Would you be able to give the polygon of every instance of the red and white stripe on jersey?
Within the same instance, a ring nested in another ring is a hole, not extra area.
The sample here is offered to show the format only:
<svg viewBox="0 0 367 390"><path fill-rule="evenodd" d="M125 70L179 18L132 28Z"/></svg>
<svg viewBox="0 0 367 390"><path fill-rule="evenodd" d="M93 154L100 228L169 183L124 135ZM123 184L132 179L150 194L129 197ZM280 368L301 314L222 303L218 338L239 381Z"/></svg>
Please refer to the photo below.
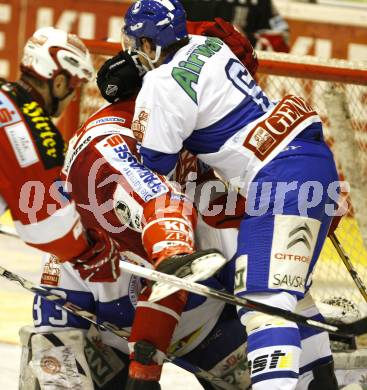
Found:
<svg viewBox="0 0 367 390"><path fill-rule="evenodd" d="M30 245L46 252L55 254L61 261L70 259L85 251L88 246L86 239L83 233L83 227L80 221L80 217L75 208L75 204L72 202L41 221L25 224L18 220L14 220L14 225L21 239Z"/></svg>
<svg viewBox="0 0 367 390"><path fill-rule="evenodd" d="M78 155L88 146L90 142L99 137L104 136L115 134L121 134L133 137L132 131L128 128L119 125L113 124L104 124L93 126L88 132L83 128L70 140L68 150L66 155L62 172L66 179L67 180L71 168Z"/></svg>

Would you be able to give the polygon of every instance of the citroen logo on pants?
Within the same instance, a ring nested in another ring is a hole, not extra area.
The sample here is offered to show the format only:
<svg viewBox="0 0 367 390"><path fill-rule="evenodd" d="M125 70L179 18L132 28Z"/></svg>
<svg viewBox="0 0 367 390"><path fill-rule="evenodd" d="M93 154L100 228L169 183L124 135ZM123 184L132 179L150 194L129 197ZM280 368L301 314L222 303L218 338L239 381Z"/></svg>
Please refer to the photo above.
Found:
<svg viewBox="0 0 367 390"><path fill-rule="evenodd" d="M304 223L300 225L299 225L290 232L288 236L290 239L290 241L287 246L287 250L299 243L303 243L310 251L311 249L311 245L313 237L311 230L307 224L308 223Z"/></svg>

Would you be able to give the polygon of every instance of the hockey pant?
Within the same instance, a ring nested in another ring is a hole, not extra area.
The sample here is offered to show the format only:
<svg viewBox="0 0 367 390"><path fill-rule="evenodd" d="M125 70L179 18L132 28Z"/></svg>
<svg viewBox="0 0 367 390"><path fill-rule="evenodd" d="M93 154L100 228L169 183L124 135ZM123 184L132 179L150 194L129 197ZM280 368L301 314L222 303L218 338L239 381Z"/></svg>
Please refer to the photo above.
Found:
<svg viewBox="0 0 367 390"><path fill-rule="evenodd" d="M273 160L262 168L253 181L247 194L246 213L241 223L238 238L237 251L232 261L225 266L219 278L224 285L238 295L253 299L291 311L295 311L298 300L302 299L311 284L311 275L327 234L331 220L330 209L334 210L337 198L338 176L330 150L323 141L297 138ZM295 323L278 318L239 308L238 314L248 333L248 356L253 390L291 390L297 387L299 375L311 369L312 365L330 361L331 357L326 335L303 329ZM304 354L301 358L301 349L305 347L314 340L315 356ZM318 312L310 310L310 315L319 316Z"/></svg>

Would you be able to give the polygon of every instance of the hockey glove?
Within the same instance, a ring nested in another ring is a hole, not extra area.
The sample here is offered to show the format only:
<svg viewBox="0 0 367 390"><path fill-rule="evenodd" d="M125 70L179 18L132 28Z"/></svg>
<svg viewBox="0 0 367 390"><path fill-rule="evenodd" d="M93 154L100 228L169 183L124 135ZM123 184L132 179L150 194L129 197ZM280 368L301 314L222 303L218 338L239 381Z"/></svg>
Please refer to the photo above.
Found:
<svg viewBox="0 0 367 390"><path fill-rule="evenodd" d="M256 45L256 49L259 50L267 51L284 52L289 53L289 46L287 42L288 40L288 32L281 32L269 30L264 30L256 33L254 35L257 40Z"/></svg>
<svg viewBox="0 0 367 390"><path fill-rule="evenodd" d="M144 223L142 233L142 241L150 261L155 267L168 257L178 254L186 254L191 253L195 250L194 243L194 229L196 225L197 214L195 209L190 201L181 194L171 193L173 194L166 194L154 199L148 203L144 209Z"/></svg>
<svg viewBox="0 0 367 390"><path fill-rule="evenodd" d="M245 214L246 199L236 190L228 188L227 184L217 177L212 169L211 169L198 177L196 181L197 185L195 191L195 204L199 211L205 223L217 229L238 228ZM208 199L207 194L210 194Z"/></svg>
<svg viewBox="0 0 367 390"><path fill-rule="evenodd" d="M127 382L125 389L126 390L161 390L161 387L158 381L145 380L139 379L134 378L129 376ZM139 363L133 361L130 366L134 364L134 371L138 370L135 367L139 365ZM145 367L145 370L150 369Z"/></svg>
<svg viewBox="0 0 367 390"><path fill-rule="evenodd" d="M241 222L244 217L246 201L245 198L236 192L228 192L215 199L211 200L207 208L207 212L203 211L202 216L203 219L208 225L218 229L237 228L238 230ZM214 211L218 210L218 212Z"/></svg>
<svg viewBox="0 0 367 390"><path fill-rule="evenodd" d="M120 274L119 264L120 258L120 253L118 247L118 243L114 240L103 230L89 229L87 232L89 242L91 246L76 259L71 260L74 269L78 271L81 278L90 282L112 282L116 281Z"/></svg>
<svg viewBox="0 0 367 390"><path fill-rule="evenodd" d="M97 73L97 84L101 94L108 102L112 103L118 100L124 100L133 97L139 90L142 84L142 77L145 72L136 54L133 53L129 54L126 52L122 51L106 61Z"/></svg>
<svg viewBox="0 0 367 390"><path fill-rule="evenodd" d="M232 24L221 18L214 18L215 22L205 22L201 34L202 35L217 37L224 41L230 48L237 57L246 67L252 76L255 75L258 65L258 59L255 51L247 37L236 30Z"/></svg>
<svg viewBox="0 0 367 390"><path fill-rule="evenodd" d="M160 390L161 388L159 382L162 370L162 366L154 362L153 357L156 353L156 349L153 344L144 340L140 340L135 343L134 348L134 353L130 356L134 359L130 362L128 379L126 387L126 390Z"/></svg>
<svg viewBox="0 0 367 390"><path fill-rule="evenodd" d="M156 270L163 273L172 274L180 278L184 278L193 282L205 280L214 275L220 268L224 266L227 260L224 257L220 252L214 249L208 249L210 250L198 251L191 254L181 255L175 255L165 259L158 264ZM164 298L180 290L178 289L180 288L164 283L157 282L153 284L152 293L149 298L149 302L155 302Z"/></svg>

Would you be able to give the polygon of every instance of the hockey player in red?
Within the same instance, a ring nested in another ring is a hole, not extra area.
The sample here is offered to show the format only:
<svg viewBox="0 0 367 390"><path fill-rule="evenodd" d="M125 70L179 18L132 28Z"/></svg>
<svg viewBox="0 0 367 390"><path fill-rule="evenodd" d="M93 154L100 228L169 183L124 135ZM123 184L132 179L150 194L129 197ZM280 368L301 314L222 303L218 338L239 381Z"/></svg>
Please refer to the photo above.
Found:
<svg viewBox="0 0 367 390"><path fill-rule="evenodd" d="M21 66L21 75L19 80L15 82L0 81L0 141L2 153L0 160L0 214L9 208L19 236L28 244L38 249L54 254L62 261L78 262L78 268L83 269L84 277L107 281L116 280L117 272L118 252L112 240L100 231L90 230L87 235L80 222L74 203L67 201L62 193L59 178L60 171L63 164L66 146L62 135L52 122L52 117L59 117L73 97L77 87L92 79L94 70L87 48L77 36L51 27L38 29L25 45Z"/></svg>
<svg viewBox="0 0 367 390"><path fill-rule="evenodd" d="M71 193L86 227L100 226L119 243L120 251L129 261L140 261L147 256L155 268L164 272L173 272L179 268L183 273L192 262L194 249L193 235L196 222L196 212L189 201L173 189L166 179L149 171L139 161L134 134L140 131L136 128L131 129L135 98L134 92L140 87L143 68L134 59L122 52L113 67L120 66L129 74L124 74L123 90L109 81L104 91L111 101L115 94L120 100L102 109L92 116L75 135L70 142L63 172L67 178L68 189ZM141 293L136 310L129 344L132 358L129 369L128 389L146 388L153 389L159 388L159 381L164 357L186 301L187 293L180 291L153 305L147 302L150 292L148 288ZM203 30L210 28L218 29L219 34L232 39L239 49L241 45L233 36L237 34L226 25L220 22L208 24ZM208 268L223 265L223 258L210 252L206 263ZM257 62L250 45L251 64L255 70ZM108 67L108 63L99 73L99 82ZM247 49L241 48L244 59L250 53Z"/></svg>

